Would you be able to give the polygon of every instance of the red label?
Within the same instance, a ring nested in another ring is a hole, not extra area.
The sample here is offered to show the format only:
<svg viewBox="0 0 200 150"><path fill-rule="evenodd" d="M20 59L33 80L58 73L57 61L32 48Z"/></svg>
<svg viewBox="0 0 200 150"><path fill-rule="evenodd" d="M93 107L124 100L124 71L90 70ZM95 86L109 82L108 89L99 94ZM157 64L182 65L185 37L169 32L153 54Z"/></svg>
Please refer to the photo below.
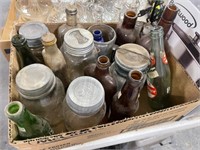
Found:
<svg viewBox="0 0 200 150"><path fill-rule="evenodd" d="M157 94L157 91L155 87L148 81L147 80L147 85L148 95L150 98L154 98Z"/></svg>
<svg viewBox="0 0 200 150"><path fill-rule="evenodd" d="M168 60L167 60L165 52L163 52L161 56L162 60L162 61L164 64L168 64Z"/></svg>
<svg viewBox="0 0 200 150"><path fill-rule="evenodd" d="M150 56L151 66L154 66L156 62L155 59L154 55L152 55Z"/></svg>

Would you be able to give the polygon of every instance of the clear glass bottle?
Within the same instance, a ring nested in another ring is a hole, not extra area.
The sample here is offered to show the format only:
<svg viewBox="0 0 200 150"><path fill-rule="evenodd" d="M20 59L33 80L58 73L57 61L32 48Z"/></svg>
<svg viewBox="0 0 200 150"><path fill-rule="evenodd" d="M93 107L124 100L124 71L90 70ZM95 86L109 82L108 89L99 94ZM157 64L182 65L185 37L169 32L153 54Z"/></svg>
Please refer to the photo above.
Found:
<svg viewBox="0 0 200 150"><path fill-rule="evenodd" d="M22 68L28 65L36 63L38 63L41 61L38 58L33 55L30 49L27 44L27 41L24 36L17 34L18 35L14 35L11 40L12 45L16 48L17 52L17 56L19 57L17 57L19 64L20 68Z"/></svg>
<svg viewBox="0 0 200 150"><path fill-rule="evenodd" d="M77 8L74 8L76 7L71 5L71 7L66 7L65 11L66 13L67 20L66 23L61 25L58 29L58 35L57 40L58 38L57 44L59 48L62 46L64 40L64 36L67 31L73 28L82 28L82 25L78 23L77 22Z"/></svg>
<svg viewBox="0 0 200 150"><path fill-rule="evenodd" d="M63 46L62 44L61 50L64 54L65 59L67 64L67 73L68 83L69 85L71 81L80 76L83 76L84 72L84 67L91 63L95 63L97 58L97 51L94 45L93 35L87 30L82 28L75 28L70 30L65 34L64 39Z"/></svg>
<svg viewBox="0 0 200 150"><path fill-rule="evenodd" d="M146 79L146 74L149 67L150 61L150 57L148 51L140 45L134 44L128 43L130 44L125 44L117 48L115 55L115 63L114 61L110 68L110 72L117 82L117 87L118 91L121 90L121 89L125 82L128 74L130 70L134 69L142 71L144 74L144 83Z"/></svg>
<svg viewBox="0 0 200 150"><path fill-rule="evenodd" d="M96 63L90 64L84 68L84 75L93 77L97 79L103 85L105 92L105 98L107 109L107 113L108 113L112 98L117 91L117 85L115 80L111 75L109 72L109 70L110 62L108 57L104 55L100 56L99 56Z"/></svg>
<svg viewBox="0 0 200 150"><path fill-rule="evenodd" d="M65 131L64 120L64 119L62 115L62 106L63 100L65 96L64 88L62 82L56 77L55 76L51 70L51 69L44 65L40 64L33 64L28 66L27 66L22 69L17 73L16 78L16 86L18 91L20 95L20 100L30 112L36 115L40 116L48 121L55 133L60 133L64 131Z"/></svg>
<svg viewBox="0 0 200 150"><path fill-rule="evenodd" d="M19 134L17 138L20 139L24 139L33 138L37 137L44 136L52 135L54 132L51 128L48 122L44 119L40 117L33 114L27 110L21 102L17 101L13 101L6 105L5 109L4 110L6 116L16 124L18 130L18 134Z"/></svg>
<svg viewBox="0 0 200 150"><path fill-rule="evenodd" d="M152 45L151 50L150 56L151 58L151 65L147 75L147 85L149 101L150 106L155 110L157 110L165 108L169 106L169 99L171 88L171 74L168 62L166 56L164 48L163 35L163 28L160 26L158 26L151 30L151 39L152 43L150 44Z"/></svg>
<svg viewBox="0 0 200 150"><path fill-rule="evenodd" d="M85 129L83 128L91 127L97 125L101 123L105 115L106 111L106 106L104 98L105 94L104 89L100 82L94 78L86 76L82 76L77 78L72 81L67 90L66 96L64 101L63 104L63 114L65 119L65 123L67 130L71 131L72 130Z"/></svg>
<svg viewBox="0 0 200 150"><path fill-rule="evenodd" d="M67 86L68 88L67 77L67 67L65 59L62 53L58 48L56 44L57 39L53 33L48 33L42 36L42 42L44 46L44 48L42 52L42 55L44 59L45 65L47 65L54 73L62 82L66 90Z"/></svg>
<svg viewBox="0 0 200 150"><path fill-rule="evenodd" d="M123 21L117 25L116 30L117 37L116 42L116 44L120 46L121 45L128 43L134 43L136 40L136 36L134 28L136 23L137 17L137 16L136 12L132 11L133 10L129 10L125 12Z"/></svg>
<svg viewBox="0 0 200 150"><path fill-rule="evenodd" d="M137 70L131 70L128 75L127 79L124 85L121 90L114 95L113 100L111 106L111 110L110 121L114 121L123 119L134 116L135 112L139 109L139 103L138 99L140 95L141 87L143 84L144 77L142 72Z"/></svg>
<svg viewBox="0 0 200 150"><path fill-rule="evenodd" d="M39 59L41 63L45 63L44 62L42 55L43 46L41 41L41 37L48 32L49 32L49 31L46 25L43 23L35 21L31 21L24 23L19 29L19 34L23 35L26 38L28 46L31 50L31 51L35 57L36 56Z"/></svg>

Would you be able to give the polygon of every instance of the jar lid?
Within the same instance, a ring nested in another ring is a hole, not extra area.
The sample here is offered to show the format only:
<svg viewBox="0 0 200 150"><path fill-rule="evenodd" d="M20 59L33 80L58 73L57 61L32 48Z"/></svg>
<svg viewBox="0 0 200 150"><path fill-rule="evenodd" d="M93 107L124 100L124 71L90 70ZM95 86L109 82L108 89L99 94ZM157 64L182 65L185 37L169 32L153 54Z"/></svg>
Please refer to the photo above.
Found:
<svg viewBox="0 0 200 150"><path fill-rule="evenodd" d="M99 111L99 110L102 106L104 102L105 92L103 87L100 82L96 79L92 77L84 76L83 76L75 79L71 82L68 88L66 96L66 101L69 107L76 113L82 115L91 115Z"/></svg>
<svg viewBox="0 0 200 150"><path fill-rule="evenodd" d="M46 34L49 31L45 24L44 24L40 22L30 21L31 22L24 23L19 29L19 34L23 35L27 40L28 45L31 47L36 47L36 45L42 45L40 40L41 40L42 35Z"/></svg>
<svg viewBox="0 0 200 150"><path fill-rule="evenodd" d="M56 81L55 75L53 73L50 68L42 64L31 64L33 65L29 65L23 68L17 73L16 78L16 84L18 92L22 95L22 97L29 99L38 99L47 96L53 89L55 85Z"/></svg>
<svg viewBox="0 0 200 150"><path fill-rule="evenodd" d="M125 44L120 46L117 50L115 56L115 61L119 67L126 71L130 71L132 69L145 70L148 66L150 63L150 57L148 51L143 47L137 44L132 44L133 43L129 44Z"/></svg>
<svg viewBox="0 0 200 150"><path fill-rule="evenodd" d="M86 54L89 52L91 52L94 46L94 43L93 36L88 30L81 28L75 28L67 31L64 36L64 40L66 47L66 52L72 55L79 56Z"/></svg>

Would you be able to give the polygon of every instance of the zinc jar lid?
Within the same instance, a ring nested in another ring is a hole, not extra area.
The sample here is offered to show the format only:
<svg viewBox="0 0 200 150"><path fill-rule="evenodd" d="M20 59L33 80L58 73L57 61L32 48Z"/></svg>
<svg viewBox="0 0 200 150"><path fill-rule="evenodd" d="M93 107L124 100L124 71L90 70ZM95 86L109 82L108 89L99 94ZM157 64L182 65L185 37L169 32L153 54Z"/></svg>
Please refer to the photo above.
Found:
<svg viewBox="0 0 200 150"><path fill-rule="evenodd" d="M125 44L120 46L117 50L115 56L115 61L119 67L126 71L130 71L132 69L145 70L148 66L150 63L150 57L148 51L143 47L137 44L132 44L128 43L130 44Z"/></svg>
<svg viewBox="0 0 200 150"><path fill-rule="evenodd" d="M21 26L19 30L19 34L23 35L27 40L28 45L31 47L35 47L37 45L42 45L41 41L41 37L49 31L45 24L44 24L40 22L31 21L26 23L25 23Z"/></svg>
<svg viewBox="0 0 200 150"><path fill-rule="evenodd" d="M78 56L83 55L89 53L93 49L94 45L93 35L87 30L82 28L75 28L67 31L64 36L64 40L66 47L66 52L72 55Z"/></svg>
<svg viewBox="0 0 200 150"><path fill-rule="evenodd" d="M28 99L37 99L42 98L46 96L52 91L55 86L56 82L56 80L55 76L51 70L51 69L44 65L40 64L33 64L23 68L17 73L16 78L16 83L17 89L21 96Z"/></svg>
<svg viewBox="0 0 200 150"><path fill-rule="evenodd" d="M66 101L69 107L76 113L80 115L92 115L99 111L99 110L102 106L104 102L104 100L105 92L103 87L99 81L92 77L84 76L83 76L75 79L71 82L68 88L66 96Z"/></svg>

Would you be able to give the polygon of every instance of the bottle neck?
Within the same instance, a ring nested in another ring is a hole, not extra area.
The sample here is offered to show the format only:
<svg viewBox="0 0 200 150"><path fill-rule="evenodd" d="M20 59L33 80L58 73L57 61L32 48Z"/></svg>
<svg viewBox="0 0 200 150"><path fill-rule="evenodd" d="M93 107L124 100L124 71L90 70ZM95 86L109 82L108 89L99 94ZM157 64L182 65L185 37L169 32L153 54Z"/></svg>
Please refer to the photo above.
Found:
<svg viewBox="0 0 200 150"><path fill-rule="evenodd" d="M46 46L48 45L44 46L45 50L45 52L50 54L54 54L59 50L56 44L51 44L53 45L50 45Z"/></svg>
<svg viewBox="0 0 200 150"><path fill-rule="evenodd" d="M75 14L66 14L67 16L67 25L72 26L76 26L77 24L77 15Z"/></svg>
<svg viewBox="0 0 200 150"><path fill-rule="evenodd" d="M122 26L127 29L134 29L136 23L137 17L135 12L133 11L127 11L124 16L123 23L122 21Z"/></svg>

